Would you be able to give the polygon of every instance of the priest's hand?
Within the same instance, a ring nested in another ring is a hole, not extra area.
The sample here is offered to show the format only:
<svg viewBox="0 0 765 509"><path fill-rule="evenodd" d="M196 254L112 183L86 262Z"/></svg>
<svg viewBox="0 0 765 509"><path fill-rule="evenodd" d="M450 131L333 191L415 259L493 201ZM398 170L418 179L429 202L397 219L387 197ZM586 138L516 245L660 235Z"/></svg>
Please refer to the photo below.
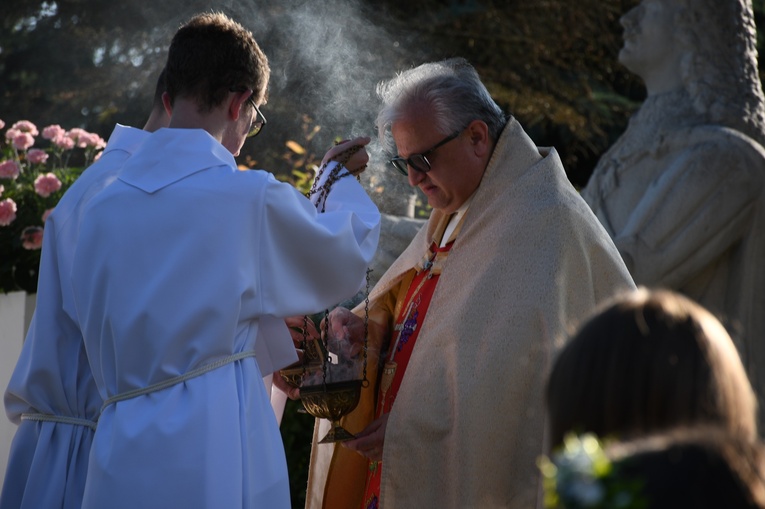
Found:
<svg viewBox="0 0 765 509"><path fill-rule="evenodd" d="M372 461L381 461L383 454L383 446L389 414L385 413L378 419L374 421L362 431L356 435L355 439L342 442L343 446L358 453Z"/></svg>
<svg viewBox="0 0 765 509"><path fill-rule="evenodd" d="M350 341L354 346L356 355L361 349L364 342L364 321L361 317L354 314L347 308L337 307L329 312L329 327L327 328L330 339L339 341L341 340Z"/></svg>

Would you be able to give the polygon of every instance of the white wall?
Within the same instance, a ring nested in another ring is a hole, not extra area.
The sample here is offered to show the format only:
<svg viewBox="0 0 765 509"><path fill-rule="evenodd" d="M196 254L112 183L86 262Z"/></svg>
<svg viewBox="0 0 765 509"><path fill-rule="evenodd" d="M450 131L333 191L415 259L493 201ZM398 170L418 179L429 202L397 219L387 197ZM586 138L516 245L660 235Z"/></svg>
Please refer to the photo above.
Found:
<svg viewBox="0 0 765 509"><path fill-rule="evenodd" d="M18 358L34 309L35 295L27 295L23 292L13 292L8 294L0 294L0 396L4 393ZM5 476L8 456L11 443L17 427L8 420L0 403L0 489Z"/></svg>

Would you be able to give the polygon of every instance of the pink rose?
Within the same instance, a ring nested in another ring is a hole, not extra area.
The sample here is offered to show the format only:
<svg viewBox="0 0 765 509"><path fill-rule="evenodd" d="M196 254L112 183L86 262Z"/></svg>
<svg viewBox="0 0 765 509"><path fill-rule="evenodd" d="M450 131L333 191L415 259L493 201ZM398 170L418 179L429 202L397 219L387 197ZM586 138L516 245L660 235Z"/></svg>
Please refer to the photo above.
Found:
<svg viewBox="0 0 765 509"><path fill-rule="evenodd" d="M86 133L85 140L86 145L97 149L104 148L106 144L105 140L95 133Z"/></svg>
<svg viewBox="0 0 765 509"><path fill-rule="evenodd" d="M45 222L49 216L53 211L55 207L53 208L48 209L43 213L41 218L43 223L45 223Z"/></svg>
<svg viewBox="0 0 765 509"><path fill-rule="evenodd" d="M32 164L43 164L48 160L49 156L44 150L40 149L30 149L27 153L27 160Z"/></svg>
<svg viewBox="0 0 765 509"><path fill-rule="evenodd" d="M49 172L49 173L42 174L37 177L34 182L34 187L37 194L43 197L47 197L54 192L59 190L62 185L61 181L54 174Z"/></svg>
<svg viewBox="0 0 765 509"><path fill-rule="evenodd" d="M54 145L65 150L70 150L75 146L75 142L70 137L65 134L61 134L56 136L52 141Z"/></svg>
<svg viewBox="0 0 765 509"><path fill-rule="evenodd" d="M42 134L42 138L49 140L53 140L59 136L62 136L66 134L66 132L61 126L56 124L57 125L50 125L44 128Z"/></svg>
<svg viewBox="0 0 765 509"><path fill-rule="evenodd" d="M4 128L5 126L5 122L1 120L0 121L0 129Z"/></svg>
<svg viewBox="0 0 765 509"><path fill-rule="evenodd" d="M12 160L7 160L0 163L0 178L16 179L20 173L20 169L19 164Z"/></svg>
<svg viewBox="0 0 765 509"><path fill-rule="evenodd" d="M15 137L22 133L22 132L17 129L11 128L9 128L6 132L5 136L6 140L12 141Z"/></svg>
<svg viewBox="0 0 765 509"><path fill-rule="evenodd" d="M79 128L73 128L66 133L66 136L72 140L77 147L81 148L85 148L87 145L86 141L89 136L89 133L83 129Z"/></svg>
<svg viewBox="0 0 765 509"><path fill-rule="evenodd" d="M9 198L4 200L0 201L0 226L6 226L10 224L15 220L17 208L16 203L11 199Z"/></svg>
<svg viewBox="0 0 765 509"><path fill-rule="evenodd" d="M27 227L21 232L22 246L24 249L31 250L41 249L42 245L43 233L43 227Z"/></svg>
<svg viewBox="0 0 765 509"><path fill-rule="evenodd" d="M15 129L21 132L28 133L32 136L37 136L39 133L37 127L31 122L27 120L22 120L13 124L12 129Z"/></svg>
<svg viewBox="0 0 765 509"><path fill-rule="evenodd" d="M26 150L30 147L34 145L34 138L30 133L22 132L13 138L12 142L14 147L19 150Z"/></svg>

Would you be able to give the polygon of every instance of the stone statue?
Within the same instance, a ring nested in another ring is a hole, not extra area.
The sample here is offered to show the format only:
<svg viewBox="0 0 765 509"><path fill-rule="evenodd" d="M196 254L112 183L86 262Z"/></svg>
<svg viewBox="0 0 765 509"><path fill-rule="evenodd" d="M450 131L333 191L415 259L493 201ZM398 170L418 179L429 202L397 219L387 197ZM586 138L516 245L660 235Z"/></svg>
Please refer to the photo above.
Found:
<svg viewBox="0 0 765 509"><path fill-rule="evenodd" d="M637 284L669 288L682 292L717 314L734 337L760 402L761 423L765 423L765 303L765 201L762 194L765 175L765 106L757 68L756 35L751 0L644 0L621 18L625 40L618 61L643 79L647 92L646 100L631 119L625 132L600 160L582 194L614 240Z"/></svg>

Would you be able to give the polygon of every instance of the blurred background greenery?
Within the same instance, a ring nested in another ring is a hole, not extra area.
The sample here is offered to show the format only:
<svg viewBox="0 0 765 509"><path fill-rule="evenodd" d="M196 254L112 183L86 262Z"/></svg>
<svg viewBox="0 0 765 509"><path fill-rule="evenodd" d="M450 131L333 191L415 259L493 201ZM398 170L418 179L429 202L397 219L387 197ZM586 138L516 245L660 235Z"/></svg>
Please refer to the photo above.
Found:
<svg viewBox="0 0 765 509"><path fill-rule="evenodd" d="M615 61L621 42L620 17L636 0L536 0L417 0L331 0L319 2L307 0L175 1L21 0L7 3L0 12L0 118L9 124L25 117L38 125L59 124L64 128L81 127L107 138L115 122L140 126L148 113L155 81L162 66L171 36L180 24L197 11L216 9L229 13L250 27L270 59L273 70L269 101L264 110L270 124L261 137L246 144L240 164L267 169L288 178L294 170L309 170L334 136L355 133L373 134L375 83L419 62L460 55L473 62L499 104L515 115L539 144L557 146L572 182L583 186L599 156L621 131L644 92L641 84Z"/></svg>
<svg viewBox="0 0 765 509"><path fill-rule="evenodd" d="M315 165L335 137L362 134L374 135L375 84L400 70L430 60L462 55L475 65L499 105L515 115L538 144L557 147L573 185L583 187L601 154L615 141L646 94L641 82L616 62L622 39L619 17L638 2L634 0L412 0L229 0L225 1L179 0L148 1L64 0L57 1L19 0L5 3L0 11L0 118L9 124L25 118L40 126L59 124L66 129L78 126L108 139L115 122L142 127L149 110L156 78L164 62L169 41L178 26L195 13L206 10L225 11L251 29L269 57L273 73L267 105L262 109L270 121L262 135L246 144L238 161L242 166L264 168L299 187L307 185ZM302 508L313 418L297 412L301 404L289 401L281 427L293 485L293 506ZM374 152L369 174L385 171L382 154ZM765 0L754 0L756 23L763 26Z"/></svg>

